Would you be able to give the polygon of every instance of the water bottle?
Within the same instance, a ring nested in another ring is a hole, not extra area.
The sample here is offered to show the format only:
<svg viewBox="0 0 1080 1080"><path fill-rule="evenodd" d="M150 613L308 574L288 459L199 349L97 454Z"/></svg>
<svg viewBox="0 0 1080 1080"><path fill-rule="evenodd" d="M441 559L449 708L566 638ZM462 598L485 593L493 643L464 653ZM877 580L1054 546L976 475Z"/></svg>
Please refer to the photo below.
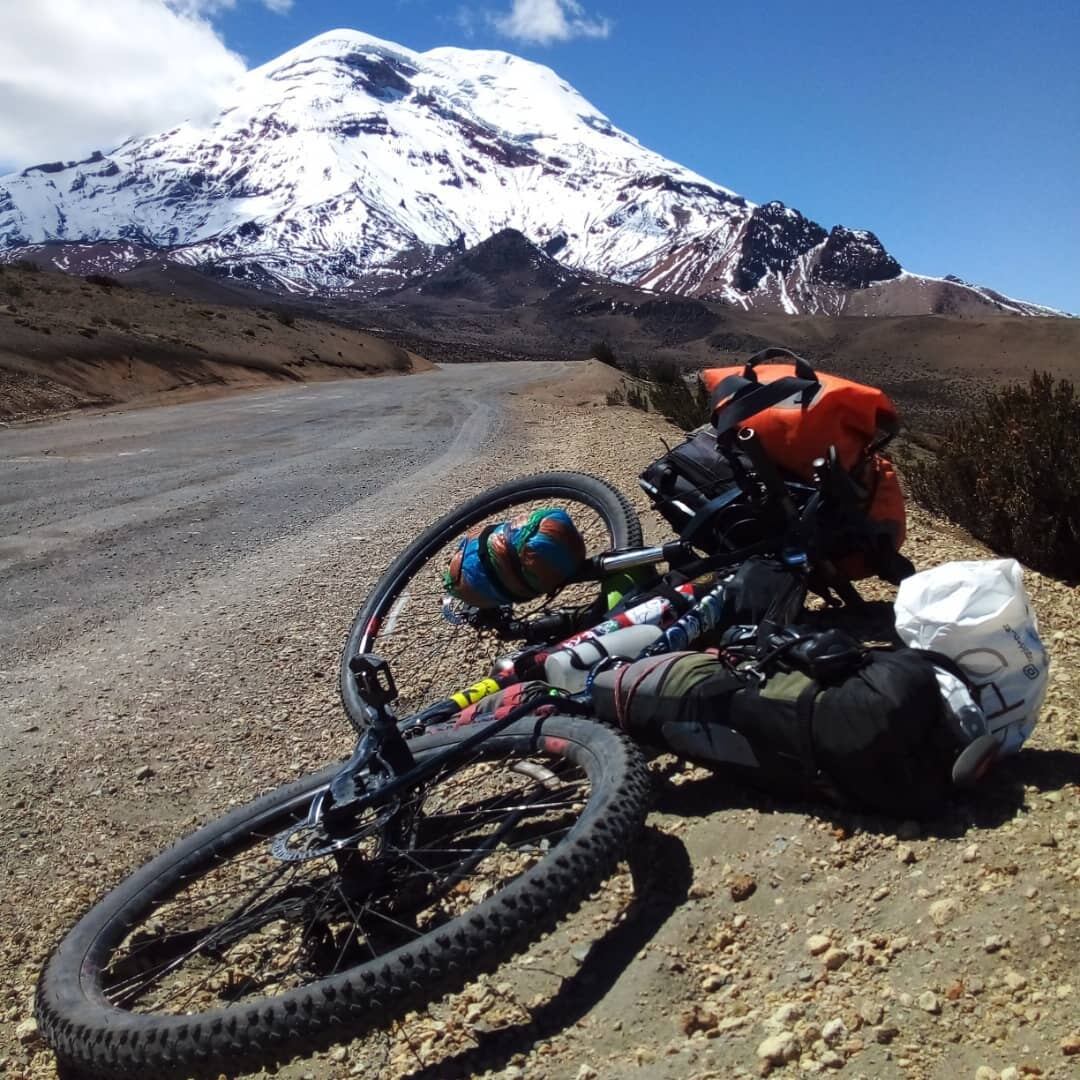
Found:
<svg viewBox="0 0 1080 1080"><path fill-rule="evenodd" d="M663 633L664 647L655 650L659 652L672 651L685 651L698 639L716 628L723 615L726 585L721 583L700 599L692 609L674 623Z"/></svg>
<svg viewBox="0 0 1080 1080"><path fill-rule="evenodd" d="M659 639L663 632L657 625L634 625L617 630L601 636L555 650L544 661L545 680L551 685L571 693L579 693L585 689L589 673L596 664L607 657L633 660Z"/></svg>

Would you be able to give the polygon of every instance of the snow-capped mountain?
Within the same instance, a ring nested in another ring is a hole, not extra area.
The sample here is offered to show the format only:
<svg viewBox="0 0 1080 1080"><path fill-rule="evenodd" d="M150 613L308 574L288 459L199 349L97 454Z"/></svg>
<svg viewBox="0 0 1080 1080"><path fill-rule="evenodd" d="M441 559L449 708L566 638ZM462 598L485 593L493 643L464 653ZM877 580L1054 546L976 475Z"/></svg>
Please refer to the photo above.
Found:
<svg viewBox="0 0 1080 1080"><path fill-rule="evenodd" d="M170 258L271 287L320 293L395 287L438 264L440 255L463 250L506 228L515 228L561 263L645 288L716 299L743 307L798 312L901 314L974 308L1032 314L1048 311L962 283L906 274L872 233L838 226L828 231L777 201L759 206L651 151L611 122L550 69L502 52L439 48L421 54L359 32L343 30L321 35L246 75L231 105L207 126L188 124L76 162L43 164L0 180L0 248L25 250L41 244L101 243L123 264L133 252L166 250Z"/></svg>

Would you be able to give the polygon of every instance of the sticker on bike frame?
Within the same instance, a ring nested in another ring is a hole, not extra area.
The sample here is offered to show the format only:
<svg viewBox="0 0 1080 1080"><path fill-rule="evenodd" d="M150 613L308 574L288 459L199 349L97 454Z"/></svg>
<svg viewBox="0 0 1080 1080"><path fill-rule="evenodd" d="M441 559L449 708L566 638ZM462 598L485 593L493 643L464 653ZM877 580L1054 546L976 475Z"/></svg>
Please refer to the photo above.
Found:
<svg viewBox="0 0 1080 1080"><path fill-rule="evenodd" d="M459 708L464 709L490 695L497 692L502 688L498 682L491 678L487 678L450 696L452 700Z"/></svg>

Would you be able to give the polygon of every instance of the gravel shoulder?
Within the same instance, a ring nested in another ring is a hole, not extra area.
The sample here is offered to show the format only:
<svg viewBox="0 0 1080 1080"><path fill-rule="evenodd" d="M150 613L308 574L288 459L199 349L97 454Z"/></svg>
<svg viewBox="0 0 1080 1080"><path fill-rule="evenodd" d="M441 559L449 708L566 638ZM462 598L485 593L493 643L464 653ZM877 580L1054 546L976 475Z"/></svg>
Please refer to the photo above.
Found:
<svg viewBox="0 0 1080 1080"><path fill-rule="evenodd" d="M362 1040L279 1070L287 1078L371 1075L433 1079L455 1076L705 1078L832 1073L866 1077L1076 1077L1080 1058L1066 1054L1080 1031L1080 715L1075 704L1080 642L1075 591L1031 572L1026 577L1054 662L1048 703L1029 748L982 793L937 822L900 823L764 799L663 758L654 763L658 803L634 862L576 916L524 957L384 1037ZM36 975L52 943L99 893L178 834L351 748L334 681L338 648L359 602L397 549L461 498L507 477L554 466L596 472L635 494L637 471L678 434L657 418L603 404L594 394L543 400L517 395L507 416L459 429L449 453L309 522L175 583L145 605L75 629L59 648L7 666L0 683L0 783L6 803L0 871L7 922L0 944L0 1074L54 1077L55 1063L26 1024ZM908 551L920 566L984 553L961 533L915 512Z"/></svg>

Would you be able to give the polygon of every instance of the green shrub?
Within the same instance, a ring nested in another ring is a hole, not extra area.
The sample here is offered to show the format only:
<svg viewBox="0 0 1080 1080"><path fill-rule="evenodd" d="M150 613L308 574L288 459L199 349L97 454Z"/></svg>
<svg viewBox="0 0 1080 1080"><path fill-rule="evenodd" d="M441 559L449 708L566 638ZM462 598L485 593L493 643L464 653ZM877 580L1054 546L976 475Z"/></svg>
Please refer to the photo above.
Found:
<svg viewBox="0 0 1080 1080"><path fill-rule="evenodd" d="M688 371L686 367L670 357L660 357L641 364L640 376L648 381L648 396L653 410L659 413L685 430L693 430L706 421L708 412L708 397L695 371Z"/></svg>
<svg viewBox="0 0 1080 1080"><path fill-rule="evenodd" d="M905 472L911 492L916 501L963 526L999 554L1016 557L1032 568L1075 581L1080 579L1080 398L1074 385L1064 380L1056 382L1049 373L1034 373L1028 385L1013 385L986 395L981 405L943 437L937 458L913 462Z"/></svg>
<svg viewBox="0 0 1080 1080"><path fill-rule="evenodd" d="M589 348L589 353L590 357L594 358L607 365L619 369L620 365L613 350L607 342L601 340L593 343Z"/></svg>
<svg viewBox="0 0 1080 1080"><path fill-rule="evenodd" d="M680 376L676 382L656 382L651 389L651 398L654 409L685 430L692 430L704 424L708 417L708 397L700 381L695 378L689 380Z"/></svg>
<svg viewBox="0 0 1080 1080"><path fill-rule="evenodd" d="M633 379L623 391L616 389L608 392L606 399L608 405L626 405L647 412L657 412L685 430L693 430L705 422L708 414L708 397L695 372L687 373L686 369L673 359L663 357L642 362L620 362L618 367Z"/></svg>
<svg viewBox="0 0 1080 1080"><path fill-rule="evenodd" d="M122 283L116 278L110 275L98 273L93 273L85 275L84 279L87 283L108 289L124 287Z"/></svg>
<svg viewBox="0 0 1080 1080"><path fill-rule="evenodd" d="M389 364L390 369L397 372L408 372L412 370L412 362L408 354L405 350L398 348L394 348L391 354Z"/></svg>

